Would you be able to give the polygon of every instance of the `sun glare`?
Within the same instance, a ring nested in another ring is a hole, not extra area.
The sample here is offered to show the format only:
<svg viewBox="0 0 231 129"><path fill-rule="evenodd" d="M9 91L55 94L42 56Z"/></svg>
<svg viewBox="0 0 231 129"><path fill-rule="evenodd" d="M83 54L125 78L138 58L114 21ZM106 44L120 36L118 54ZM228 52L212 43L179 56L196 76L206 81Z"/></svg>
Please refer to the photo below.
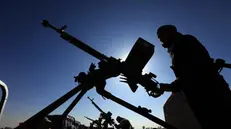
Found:
<svg viewBox="0 0 231 129"><path fill-rule="evenodd" d="M128 52L126 53L121 54L121 56L119 58L123 61L125 61L128 55Z"/></svg>
<svg viewBox="0 0 231 129"><path fill-rule="evenodd" d="M122 60L123 61L125 61L130 51L129 47L125 46L121 48L120 48L118 53L116 53L116 57Z"/></svg>
<svg viewBox="0 0 231 129"><path fill-rule="evenodd" d="M143 70L142 72L143 74L151 72L149 69L149 67L150 66L146 65Z"/></svg>

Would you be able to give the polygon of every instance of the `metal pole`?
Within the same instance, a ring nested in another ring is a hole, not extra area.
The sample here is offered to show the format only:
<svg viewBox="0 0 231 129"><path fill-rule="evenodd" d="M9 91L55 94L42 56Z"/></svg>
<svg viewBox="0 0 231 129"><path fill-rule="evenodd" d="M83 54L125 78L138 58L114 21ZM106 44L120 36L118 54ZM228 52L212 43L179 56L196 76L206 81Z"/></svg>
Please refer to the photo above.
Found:
<svg viewBox="0 0 231 129"><path fill-rule="evenodd" d="M69 106L63 113L62 116L67 117L70 112L75 106L84 95L88 90L83 90L79 93L81 94L78 94L78 95Z"/></svg>
<svg viewBox="0 0 231 129"><path fill-rule="evenodd" d="M109 99L110 99L115 102L135 112L141 115L154 122L168 129L177 129L177 128L171 125L156 117L148 113L140 111L139 108L135 107L136 106L129 104L131 103L126 103L128 102L121 100L123 99L120 99L108 92L104 90L102 93L103 96Z"/></svg>
<svg viewBox="0 0 231 129"><path fill-rule="evenodd" d="M82 89L82 85L80 85L76 87L58 99L52 103L36 114L27 120L23 123L22 124L22 125L15 128L16 129L23 129L23 127L27 128L28 129L35 129L37 124L45 117L57 108L64 103L73 96L77 93Z"/></svg>
<svg viewBox="0 0 231 129"><path fill-rule="evenodd" d="M8 88L6 84L0 80L0 86L2 90L2 95L0 103L0 122L1 120L1 119L4 109L6 103L8 98Z"/></svg>

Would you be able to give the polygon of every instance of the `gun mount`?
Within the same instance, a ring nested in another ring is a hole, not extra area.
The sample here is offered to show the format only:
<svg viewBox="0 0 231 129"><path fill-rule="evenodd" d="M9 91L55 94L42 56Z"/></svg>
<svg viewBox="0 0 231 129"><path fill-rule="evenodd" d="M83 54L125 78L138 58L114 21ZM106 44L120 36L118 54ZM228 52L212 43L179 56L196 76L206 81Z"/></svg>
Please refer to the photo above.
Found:
<svg viewBox="0 0 231 129"><path fill-rule="evenodd" d="M67 109L63 112L62 116L64 117L68 115L73 108L84 95L86 92L94 87L96 88L97 93L137 113L158 124L168 129L176 129L176 128L160 119L130 104L125 101L118 98L110 93L104 89L106 85L106 80L113 77L116 77L122 74L126 78L122 78L126 80L121 82L127 82L134 93L138 87L137 84L139 84L144 87L149 95L153 97L159 97L163 93L158 87L159 83L154 78L157 76L152 73L142 75L142 70L153 54L154 52L154 46L143 39L139 37L129 54L126 60L123 62L119 59L112 57L108 57L95 50L81 41L63 31L68 27L65 25L59 29L55 27L50 24L45 20L41 23L46 27L54 30L60 34L60 37L79 48L84 51L100 60L98 64L98 70L92 62L87 73L83 72L79 73L79 75L75 77L75 81L80 84L74 88L70 91L46 107L36 114L27 120L20 126L16 127L16 129L20 129L24 128L32 129L36 128L36 124L40 121L46 116L65 102L73 96L79 92L80 92ZM136 65L131 65L136 62Z"/></svg>

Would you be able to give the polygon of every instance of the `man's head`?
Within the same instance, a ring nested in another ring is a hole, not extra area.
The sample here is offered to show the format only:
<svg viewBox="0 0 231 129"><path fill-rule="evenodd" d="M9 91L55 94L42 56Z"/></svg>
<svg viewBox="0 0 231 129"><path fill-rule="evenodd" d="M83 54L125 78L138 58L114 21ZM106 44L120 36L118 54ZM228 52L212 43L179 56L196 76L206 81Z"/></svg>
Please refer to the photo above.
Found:
<svg viewBox="0 0 231 129"><path fill-rule="evenodd" d="M119 116L116 118L116 119L119 124L123 118Z"/></svg>
<svg viewBox="0 0 231 129"><path fill-rule="evenodd" d="M174 25L164 25L160 27L159 27L157 31L157 35L161 42L162 42L162 46L165 48L169 48L172 44L173 42L176 38L177 34L178 34L177 29Z"/></svg>
<svg viewBox="0 0 231 129"><path fill-rule="evenodd" d="M108 111L106 115L108 116L106 117L111 117L112 115L113 114L109 111L109 113Z"/></svg>

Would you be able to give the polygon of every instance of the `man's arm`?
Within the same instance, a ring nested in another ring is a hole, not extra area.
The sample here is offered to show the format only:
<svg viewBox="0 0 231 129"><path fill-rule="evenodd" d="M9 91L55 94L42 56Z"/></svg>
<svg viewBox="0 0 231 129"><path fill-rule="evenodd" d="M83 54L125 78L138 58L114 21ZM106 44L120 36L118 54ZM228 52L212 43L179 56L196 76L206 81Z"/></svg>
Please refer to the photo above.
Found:
<svg viewBox="0 0 231 129"><path fill-rule="evenodd" d="M163 83L160 84L160 88L164 93L164 91L169 92L175 92L180 91L180 82L181 84L180 79L175 79L177 80L174 80L171 84Z"/></svg>

